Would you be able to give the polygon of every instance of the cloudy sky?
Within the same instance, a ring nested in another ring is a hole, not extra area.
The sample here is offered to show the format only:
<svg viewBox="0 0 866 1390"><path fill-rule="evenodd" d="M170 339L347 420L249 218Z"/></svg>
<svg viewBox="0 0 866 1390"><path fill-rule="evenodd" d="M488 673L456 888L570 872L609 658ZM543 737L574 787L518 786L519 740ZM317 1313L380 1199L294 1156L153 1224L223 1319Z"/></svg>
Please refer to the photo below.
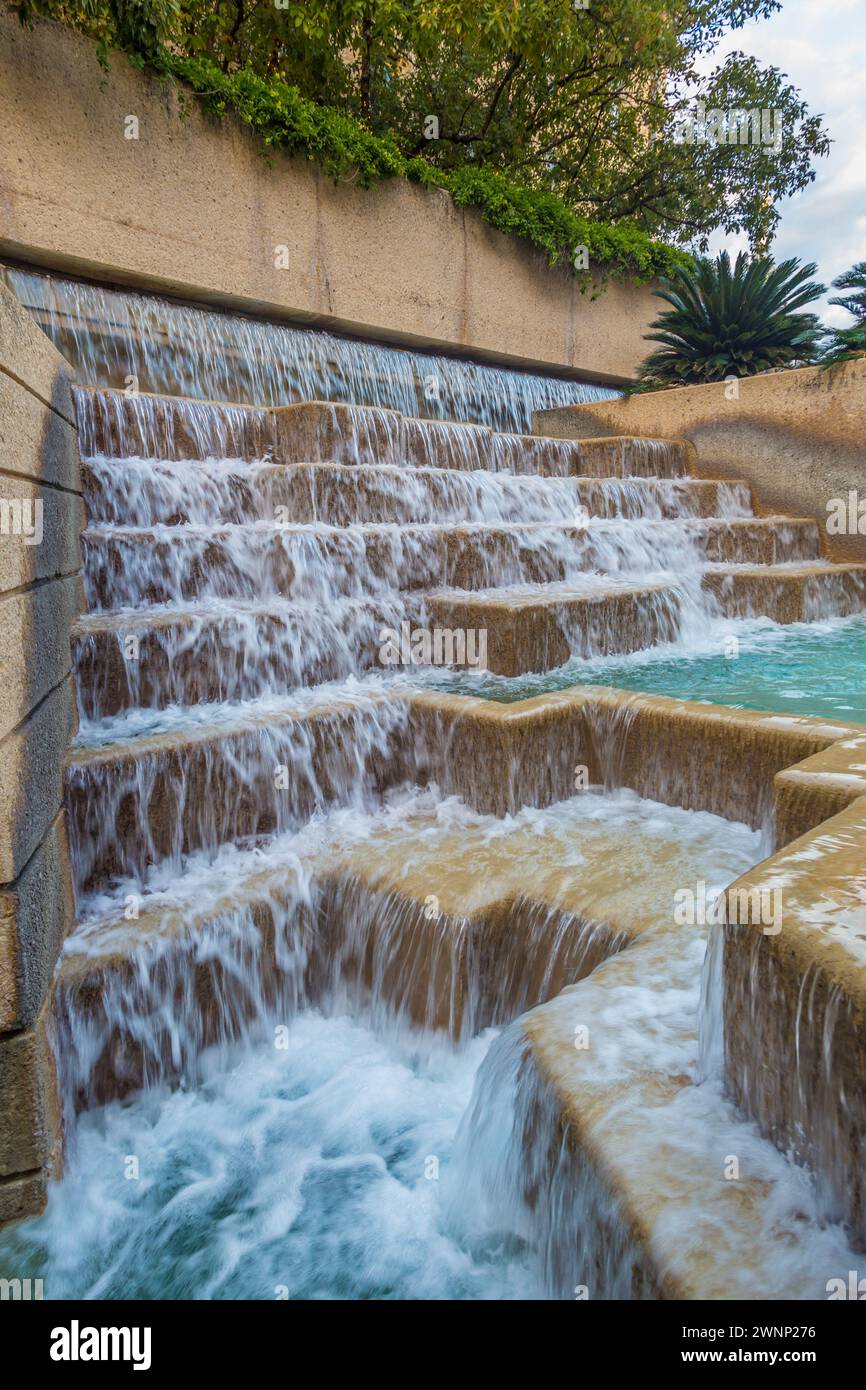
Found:
<svg viewBox="0 0 866 1390"><path fill-rule="evenodd" d="M782 10L768 20L753 23L727 37L712 61L715 66L727 52L738 49L754 55L765 64L779 67L802 93L811 112L822 113L833 143L828 157L817 161L817 180L780 207L782 219L772 253L780 260L793 255L818 262L819 277L827 286L835 276L866 257L866 0L782 0ZM826 299L816 306L827 323L842 326L852 323L844 310L826 307ZM712 249L739 250L736 238L717 238Z"/></svg>

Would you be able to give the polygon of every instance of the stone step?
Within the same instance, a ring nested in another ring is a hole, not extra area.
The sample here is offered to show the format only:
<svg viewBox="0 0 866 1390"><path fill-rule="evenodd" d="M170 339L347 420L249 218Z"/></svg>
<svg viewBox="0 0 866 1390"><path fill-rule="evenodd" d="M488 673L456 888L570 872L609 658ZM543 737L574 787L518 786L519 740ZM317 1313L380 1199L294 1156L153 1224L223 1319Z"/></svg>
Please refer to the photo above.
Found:
<svg viewBox="0 0 866 1390"><path fill-rule="evenodd" d="M182 397L86 388L77 394L83 455L193 460L207 458L260 458L268 452L280 463L317 461L495 471L552 476L641 477L673 478L688 475L693 451L687 442L623 437L579 441L497 432L488 427L403 416L395 410L311 400L264 410L248 406L195 401Z"/></svg>
<svg viewBox="0 0 866 1390"><path fill-rule="evenodd" d="M380 658L385 639L408 621L412 630L424 620L423 596L407 595L385 602L349 598L327 605L298 602L279 602L263 605L228 602L193 607L137 610L119 614L87 614L72 628L71 641L79 711L84 720L100 720L134 708L157 710L173 705L250 701L269 693L341 681L372 669L386 670Z"/></svg>
<svg viewBox="0 0 866 1390"><path fill-rule="evenodd" d="M712 706L589 686L512 704L450 695L395 683L391 688L352 686L282 700L268 699L245 706L202 706L159 713L140 711L82 729L67 769L67 814L80 893L94 891L120 875L143 881L154 863L177 874L189 852L293 830L315 812L336 805L374 805L389 786L435 782L443 796L457 795L478 812L512 816L524 806L544 807L573 792L576 765L585 765L591 782L626 787L669 804L708 810L761 827L772 815L774 775L863 728Z"/></svg>
<svg viewBox="0 0 866 1390"><path fill-rule="evenodd" d="M546 671L565 664L570 658L622 654L677 640L685 614L694 609L694 594L677 584L609 585L603 581L591 592L569 591L569 585L553 584L468 595L441 591L428 596L427 613L439 627L487 633L487 669L504 677ZM715 597L720 616L734 620L764 616L783 624L854 614L866 607L866 567L825 565L819 566L716 567L704 572L701 586Z"/></svg>
<svg viewBox="0 0 866 1390"><path fill-rule="evenodd" d="M80 453L84 460L95 457L191 460L214 458L254 459L263 457L274 444L273 416L269 410L244 405L202 401L190 398L141 392L128 393L99 387L81 387L75 393Z"/></svg>
<svg viewBox="0 0 866 1390"><path fill-rule="evenodd" d="M406 697L374 691L331 694L326 690L305 700L264 700L247 706L201 706L143 719L140 714L85 730L92 742L74 744L66 769L67 820L78 894L89 893L120 877L140 881L154 863L178 873L187 854L292 830L329 805L375 803L383 788L419 777Z"/></svg>
<svg viewBox="0 0 866 1390"><path fill-rule="evenodd" d="M844 617L863 611L866 606L866 566L824 562L731 569L724 566L708 569L703 576L703 588L716 598L724 615L735 620L765 616L781 624L818 621L832 617Z"/></svg>
<svg viewBox="0 0 866 1390"><path fill-rule="evenodd" d="M340 597L374 598L390 591L443 587L473 590L507 585L565 582L589 571L620 577L658 571L694 571L701 562L761 565L809 559L818 554L820 536L813 520L748 518L728 521L602 522L574 526L508 525L361 526L337 528L266 524L233 527L89 528L82 535L87 603L94 610L164 603L180 605L202 597L256 599L272 596L328 602Z"/></svg>
<svg viewBox="0 0 866 1390"><path fill-rule="evenodd" d="M467 470L488 470L545 476L642 477L671 478L688 475L693 452L688 442L619 437L573 441L533 435L497 433L485 427L404 417L393 411L320 402L304 402L273 410L276 434L274 457L279 462L325 461L360 464L371 463Z"/></svg>
<svg viewBox="0 0 866 1390"><path fill-rule="evenodd" d="M861 728L851 725L848 736L780 771L775 777L775 847L780 849L840 813L860 797L866 796L866 739Z"/></svg>
<svg viewBox="0 0 866 1390"><path fill-rule="evenodd" d="M724 1073L732 1098L785 1153L813 1171L826 1219L845 1222L858 1249L866 1243L866 1110L863 1081L866 1074L866 880L863 873L866 862L866 738L842 742L800 765L811 773L814 827L746 874L728 888L719 990L724 989ZM842 757L846 752L851 768L848 807L818 824L823 810L817 764L824 763L827 777L840 782Z"/></svg>
<svg viewBox="0 0 866 1390"><path fill-rule="evenodd" d="M705 929L672 924L649 931L590 975L523 1017L494 1045L477 1080L474 1107L480 1144L466 1156L480 1187L528 1205L534 1216L533 1241L543 1251L548 1295L559 1298L715 1300L826 1299L829 1279L846 1276L853 1254L842 1230L826 1229L824 1214L808 1186L723 1094L720 1082L699 1076L697 1022ZM763 1065L773 1056L780 1074L788 1074L794 1035L788 1032L778 1056L748 1042L751 1057ZM740 1014L745 1024L761 995L751 993Z"/></svg>
<svg viewBox="0 0 866 1390"><path fill-rule="evenodd" d="M658 924L669 911L672 881L688 881L697 873L695 848L659 834L654 808L633 798L614 809L589 791L540 813L520 813L508 823L460 809L451 825L426 798L405 797L363 824L336 817L320 826L317 840L288 840L271 848L269 860L248 852L215 869L214 881L196 892L181 879L167 891L141 899L133 921L121 909L90 922L64 957L57 996L61 1049L79 1104L100 1104L145 1081L152 1083L195 1063L200 1050L242 1032L280 999L287 1011L348 993L363 1004L374 990L379 1011L464 1040L550 997ZM135 1028L135 1017L165 1021L156 1034ZM531 888L526 884L525 863L531 854L535 868Z"/></svg>
<svg viewBox="0 0 866 1390"><path fill-rule="evenodd" d="M386 675L403 668L419 673L423 667L480 668L504 676L551 669L578 655L586 657L628 652L677 638L685 596L673 586L617 584L588 575L582 584L499 590L470 599L461 591L396 596L390 603L343 599L329 606L289 602L266 605L218 603L185 609L173 608L86 615L73 627L72 645L79 709L85 720L99 720L133 708L156 710L177 705L257 699L271 689L286 691L377 670Z"/></svg>
<svg viewBox="0 0 866 1390"><path fill-rule="evenodd" d="M106 459L81 464L90 525L127 525L133 517L139 526L281 521L304 524L319 523L342 527L357 524L563 523L576 520L578 514L605 519L745 518L752 515L750 488L745 482L719 482L693 479L542 477L433 468L412 470L394 465L365 465L322 463L203 462L193 470L183 463Z"/></svg>
<svg viewBox="0 0 866 1390"><path fill-rule="evenodd" d="M594 586L577 589L568 585L550 585L511 590L505 588L473 597L445 591L429 595L426 609L432 624L443 629L486 634L486 669L506 677L549 670L565 664L571 658L623 654L677 639L682 617L684 595L672 585L613 585L603 580Z"/></svg>

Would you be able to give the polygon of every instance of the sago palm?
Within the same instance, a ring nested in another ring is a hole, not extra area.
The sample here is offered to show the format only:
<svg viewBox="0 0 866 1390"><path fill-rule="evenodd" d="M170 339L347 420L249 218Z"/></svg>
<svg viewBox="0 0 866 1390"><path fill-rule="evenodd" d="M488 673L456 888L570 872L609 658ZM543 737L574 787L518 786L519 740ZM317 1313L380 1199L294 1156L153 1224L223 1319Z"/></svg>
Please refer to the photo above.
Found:
<svg viewBox="0 0 866 1390"><path fill-rule="evenodd" d="M692 268L678 268L654 293L672 307L656 318L646 339L663 344L646 359L639 374L648 384L694 384L722 380L730 376L743 377L814 357L821 331L816 314L798 312L825 291L823 286L812 281L816 264L801 265L795 257L777 265L770 259L751 259L741 252L732 268L727 251L714 260L698 259Z"/></svg>
<svg viewBox="0 0 866 1390"><path fill-rule="evenodd" d="M840 275L832 282L833 288L848 292L830 299L830 304L844 308L856 320L852 326L833 330L824 359L829 364L866 357L866 261L855 264L850 270Z"/></svg>

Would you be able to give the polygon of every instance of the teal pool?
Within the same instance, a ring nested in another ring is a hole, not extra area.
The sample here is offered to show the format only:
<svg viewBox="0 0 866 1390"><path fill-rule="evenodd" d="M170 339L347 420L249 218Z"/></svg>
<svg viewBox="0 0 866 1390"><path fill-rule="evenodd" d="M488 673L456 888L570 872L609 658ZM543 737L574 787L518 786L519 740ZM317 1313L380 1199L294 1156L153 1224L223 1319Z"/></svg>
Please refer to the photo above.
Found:
<svg viewBox="0 0 866 1390"><path fill-rule="evenodd" d="M685 653L682 646L658 648L628 656L573 661L553 672L508 679L485 674L461 677L455 682L458 690L508 703L578 684L597 684L731 706L835 718L866 723L866 615L850 619L781 627L763 620L748 623L709 625L699 644Z"/></svg>

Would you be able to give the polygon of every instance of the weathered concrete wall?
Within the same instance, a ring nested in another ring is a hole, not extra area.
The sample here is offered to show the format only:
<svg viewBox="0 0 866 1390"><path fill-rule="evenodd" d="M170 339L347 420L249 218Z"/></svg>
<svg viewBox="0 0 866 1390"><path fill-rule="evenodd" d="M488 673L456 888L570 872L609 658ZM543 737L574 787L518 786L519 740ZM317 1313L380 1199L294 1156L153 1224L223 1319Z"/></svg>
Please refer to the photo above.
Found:
<svg viewBox="0 0 866 1390"><path fill-rule="evenodd" d="M0 1223L39 1209L44 1202L46 1181L59 1162L59 1125L52 1059L47 1037L49 989L62 942L74 919L62 796L63 768L75 720L69 630L81 607L79 532L83 523L78 454L68 366L13 296L0 285L0 748Z"/></svg>
<svg viewBox="0 0 866 1390"><path fill-rule="evenodd" d="M866 361L858 361L827 370L810 368L749 378L738 383L738 399L728 399L724 384L680 388L537 413L534 417L535 431L569 439L617 434L685 438L695 446L698 475L709 478L745 478L753 485L761 511L817 518L831 559L866 561L866 515L862 521L862 533L827 534L828 505L834 498L847 501L851 489L866 503Z"/></svg>
<svg viewBox="0 0 866 1390"><path fill-rule="evenodd" d="M654 313L650 289L611 284L594 303L564 271L550 271L540 253L487 227L476 213L457 209L447 194L392 180L368 192L346 180L337 186L311 163L274 154L265 160L258 141L234 120L208 121L195 109L182 121L173 91L113 56L107 82L94 57L94 45L58 26L40 22L33 32L0 15L0 255L107 281L419 346L430 346L523 365L569 369L592 379L624 382L646 354L642 334ZM124 138L125 117L135 115L140 123L138 140ZM276 246L288 247L289 269L274 268Z"/></svg>

